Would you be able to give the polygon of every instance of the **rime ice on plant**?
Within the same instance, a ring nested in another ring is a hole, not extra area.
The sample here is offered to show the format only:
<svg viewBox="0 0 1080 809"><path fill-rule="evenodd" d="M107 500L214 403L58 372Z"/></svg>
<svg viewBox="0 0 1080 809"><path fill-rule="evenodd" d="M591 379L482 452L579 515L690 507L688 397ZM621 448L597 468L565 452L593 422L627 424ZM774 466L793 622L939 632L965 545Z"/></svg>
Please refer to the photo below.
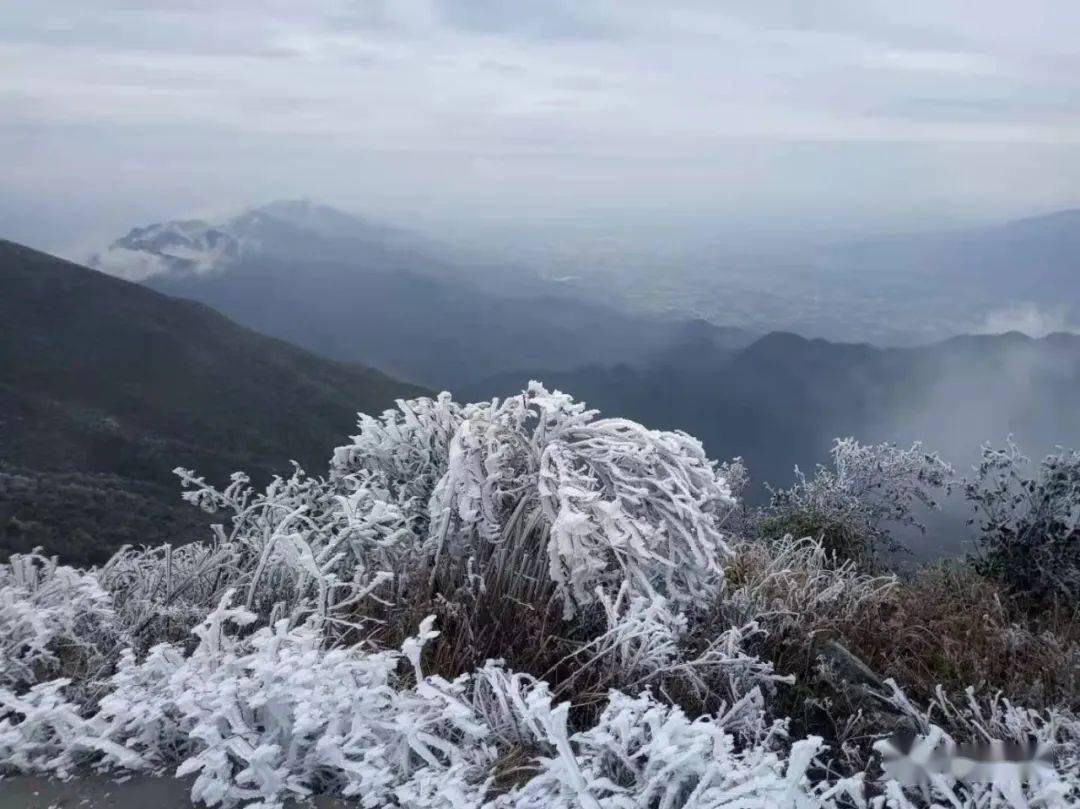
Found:
<svg viewBox="0 0 1080 809"><path fill-rule="evenodd" d="M748 648L760 633L781 625L796 632L806 616L823 607L858 612L895 583L828 560L819 541L786 539L771 547L758 575L724 581L733 542L723 532L746 474L740 464L716 466L692 437L607 418L533 382L521 395L479 404L457 405L447 394L405 402L378 418L361 416L357 436L335 452L326 478L296 470L259 491L239 472L220 491L189 470L178 470L189 501L223 520L206 540L176 547L122 549L101 569L80 572L39 556L15 557L0 571L0 768L71 776L94 769L117 774L134 771L194 775L193 797L212 806L276 807L317 792L356 798L362 806L624 809L628 807L907 807L922 800L894 782L828 772L820 738L788 739L786 722L770 712L769 696L780 677ZM844 509L872 529L884 518L906 519L908 505L938 483L943 468L933 455L839 443L835 470L797 487L790 496ZM486 598L521 618L554 623L549 635L568 645L550 682L492 659L451 678L428 665L447 639L433 616L413 615L418 604L435 603L449 616L466 615ZM934 710L989 733L1057 733L1075 758L1080 725L1072 715L1040 716L1001 702L914 707L899 690L883 697L931 731ZM1003 806L1063 807L1076 798L1080 782L1069 774L1029 787L933 784L932 800L963 809ZM571 722L572 701L588 698L592 720ZM668 696L673 691L710 709L690 715ZM407 618L410 635L387 644L390 623ZM877 481L889 481L883 498L866 497Z"/></svg>

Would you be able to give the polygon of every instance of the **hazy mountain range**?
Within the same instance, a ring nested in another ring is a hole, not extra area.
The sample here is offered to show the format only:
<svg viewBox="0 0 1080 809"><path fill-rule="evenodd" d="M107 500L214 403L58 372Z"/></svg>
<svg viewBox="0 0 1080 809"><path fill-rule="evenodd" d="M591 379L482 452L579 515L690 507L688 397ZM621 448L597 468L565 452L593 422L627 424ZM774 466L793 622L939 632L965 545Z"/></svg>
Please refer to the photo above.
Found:
<svg viewBox="0 0 1080 809"><path fill-rule="evenodd" d="M753 336L779 329L835 341L895 345L927 344L961 334L1020 330L1032 336L1080 329L1080 209L976 228L885 236L818 244L782 244L753 251L672 245L627 254L580 252L533 254L516 263L447 247L408 230L388 227L312 202L274 202L216 222L178 221L139 226L90 259L90 265L145 282L166 292L205 301L245 324L336 358L366 362L415 381L445 388L528 365L567 370L584 363L645 365L682 338L686 320L718 325L717 339L730 347L744 347ZM380 322L393 312L409 345L388 344ZM540 335L536 329L557 318L560 330ZM440 321L437 333L426 328L433 315ZM430 351L438 350L442 361L433 363Z"/></svg>
<svg viewBox="0 0 1080 809"><path fill-rule="evenodd" d="M948 287L965 294L974 302L990 302L1009 299L1048 304L1067 304L1075 315L1080 302L1080 212L1077 208L980 228L869 239L836 246L825 252L837 266L852 275L901 278L930 288Z"/></svg>
<svg viewBox="0 0 1080 809"><path fill-rule="evenodd" d="M1015 328L1037 337L1056 331L1080 331L1080 210L1067 210L1043 216L973 228L828 241L760 240L754 248L721 243L708 247L668 244L634 254L601 255L595 265L568 255L557 259L559 272L575 272L578 284L591 295L604 294L636 312L692 313L707 320L760 333L778 329L842 342L868 342L879 345L919 345L966 333L1001 333Z"/></svg>
<svg viewBox="0 0 1080 809"><path fill-rule="evenodd" d="M654 427L682 429L702 439L713 458L745 457L755 481L788 482L793 468L822 461L834 436L851 434L865 441L923 441L963 468L986 440L1000 441L1010 434L1035 454L1056 444L1080 446L1080 337L1062 333L1036 340L1017 333L957 337L917 347L888 348L724 327L697 318L636 314L517 267L469 263L412 233L371 224L325 206L285 201L254 209L218 223L189 220L138 226L89 261L97 267L142 283L119 280L10 243L0 245L0 549L51 541L86 560L121 542L157 541L204 528L205 518L179 502L171 468L191 465L218 481L237 468L264 478L294 459L316 470L353 425L355 411L379 412L396 398L448 387L462 400L511 395L535 377L613 415L625 415ZM1056 284L1058 308L1074 307L1075 276L1067 271L1080 222L1067 213L974 235L943 235L929 241L889 240L844 247L851 283L837 285L837 297L851 294L861 267L892 256L894 274L907 267L908 283L936 283L958 299L991 298L993 288L1050 306ZM1040 271L1012 275L1007 257L1026 250Z"/></svg>
<svg viewBox="0 0 1080 809"><path fill-rule="evenodd" d="M136 228L89 261L91 265L123 277L137 278L158 291L207 303L244 325L287 340L331 358L368 364L421 384L452 389L513 368L535 367L568 370L586 363L643 363L667 352L687 336L706 332L719 346L739 347L753 340L750 333L691 320L638 316L582 298L572 290L517 267L459 266L421 237L371 224L328 207L305 202L279 202L248 211L223 223L176 221Z"/></svg>

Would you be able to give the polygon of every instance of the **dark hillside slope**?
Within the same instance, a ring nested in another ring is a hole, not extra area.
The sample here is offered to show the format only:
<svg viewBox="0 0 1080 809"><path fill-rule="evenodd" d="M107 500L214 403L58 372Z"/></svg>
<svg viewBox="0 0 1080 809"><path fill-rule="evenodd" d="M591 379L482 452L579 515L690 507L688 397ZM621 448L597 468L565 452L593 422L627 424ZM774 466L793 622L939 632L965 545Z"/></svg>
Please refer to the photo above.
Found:
<svg viewBox="0 0 1080 809"><path fill-rule="evenodd" d="M191 527L193 519L170 470L179 465L193 467L217 481L239 468L262 478L287 469L293 459L310 468L322 469L330 448L349 433L357 411L380 412L397 398L419 395L423 391L368 368L325 360L298 348L243 328L202 304L173 298L6 241L0 241L0 548L21 549L39 540L75 560L96 558L119 541L158 541L170 535L167 524ZM92 549L69 547L77 530L89 535Z"/></svg>
<svg viewBox="0 0 1080 809"><path fill-rule="evenodd" d="M670 349L699 329L709 332L704 339L741 346L751 339L737 329L724 329L699 322L652 320L572 297L541 293L501 297L459 279L407 268L377 269L355 262L281 259L261 256L245 259L226 270L202 274L152 277L143 283L163 293L203 301L238 322L336 359L371 363L398 376L435 386L451 388L510 369L524 367L551 367L564 370L589 363L636 362Z"/></svg>

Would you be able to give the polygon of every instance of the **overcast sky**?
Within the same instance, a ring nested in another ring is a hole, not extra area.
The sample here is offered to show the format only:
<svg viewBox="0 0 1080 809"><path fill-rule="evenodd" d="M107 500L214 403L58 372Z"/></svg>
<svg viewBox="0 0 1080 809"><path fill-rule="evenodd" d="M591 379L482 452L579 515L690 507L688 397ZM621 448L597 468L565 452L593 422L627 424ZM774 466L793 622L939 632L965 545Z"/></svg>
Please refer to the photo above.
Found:
<svg viewBox="0 0 1080 809"><path fill-rule="evenodd" d="M0 17L0 235L55 249L121 233L133 224L300 195L424 229L473 233L506 226L556 231L574 222L616 227L685 222L720 232L923 227L1022 215L1080 204L1080 4L1073 0L890 0L604 1L416 0L149 0L141 3L98 0L6 0Z"/></svg>

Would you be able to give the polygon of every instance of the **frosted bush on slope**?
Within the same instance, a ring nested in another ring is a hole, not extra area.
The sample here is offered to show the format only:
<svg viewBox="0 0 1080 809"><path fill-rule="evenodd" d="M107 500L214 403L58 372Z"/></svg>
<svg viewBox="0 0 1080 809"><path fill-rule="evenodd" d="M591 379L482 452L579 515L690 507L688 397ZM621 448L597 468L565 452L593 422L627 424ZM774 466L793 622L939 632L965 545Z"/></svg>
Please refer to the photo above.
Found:
<svg viewBox="0 0 1080 809"><path fill-rule="evenodd" d="M118 628L110 597L94 576L36 554L13 556L7 564L0 564L0 687L17 688L60 674L90 679L105 662L105 657L118 639Z"/></svg>
<svg viewBox="0 0 1080 809"><path fill-rule="evenodd" d="M1010 439L1003 449L983 446L980 462L975 468L974 479L961 482L965 497L976 509L980 531L978 542L980 569L1007 584L1014 593L1046 600L1055 598L1075 603L1080 597L1080 496L1080 452L1059 450L1034 465Z"/></svg>
<svg viewBox="0 0 1080 809"><path fill-rule="evenodd" d="M829 549L865 561L881 550L898 547L888 529L889 524L923 529L912 508L918 503L930 509L938 507L933 492L946 486L953 469L936 454L925 450L917 443L906 449L890 444L864 445L851 438L835 440L832 452L833 467L819 466L811 479L796 467L794 485L787 489L773 491L771 501L763 516L761 530L776 537L788 533L798 536L812 535L823 539Z"/></svg>
<svg viewBox="0 0 1080 809"><path fill-rule="evenodd" d="M617 588L621 580L629 580L637 593L659 592L681 604L714 592L726 547L718 526L735 502L728 485L696 440L684 434L654 431L623 419L601 419L565 394L547 391L534 381L521 396L460 407L446 397L402 403L398 414L388 410L381 420L361 418L359 435L335 453L334 474L340 476L361 467L385 475L390 481L402 481L418 507L417 522L429 526L428 542L435 553L455 560L493 551L483 544L526 543L532 554L546 556L549 578L559 586L567 614L593 601L596 584Z"/></svg>
<svg viewBox="0 0 1080 809"><path fill-rule="evenodd" d="M377 588L413 563L418 541L410 527L409 502L393 494L382 476L364 471L336 477L333 482L310 477L297 468L289 478L275 477L262 493L252 487L246 475L235 473L229 486L220 492L188 470L176 469L187 489L184 498L210 512L232 512L229 532L219 529L214 551L220 559L213 585L204 595L215 602L227 587L240 591L246 607L270 623L286 617L294 626L313 614L325 619L338 619Z"/></svg>
<svg viewBox="0 0 1080 809"><path fill-rule="evenodd" d="M594 601L597 585L615 592L625 580L640 594L660 593L679 605L715 595L726 550L720 524L735 502L725 481L695 440L683 434L652 431L625 420L602 419L565 396L533 383L527 393L502 401L460 406L446 396L404 402L378 420L363 415L353 444L336 450L329 478L310 478L298 470L258 493L240 473L220 492L190 471L178 470L191 502L211 512L232 513L231 524L216 540L213 584L198 570L180 577L165 599L177 609L194 600L206 609L229 586L240 590L246 606L266 618L289 617L295 624L311 613L344 621L368 595L394 603L405 597L410 575L428 567L447 593L492 571L536 571L535 598L546 598L545 589L553 590L567 615ZM128 602L149 603L145 594Z"/></svg>

